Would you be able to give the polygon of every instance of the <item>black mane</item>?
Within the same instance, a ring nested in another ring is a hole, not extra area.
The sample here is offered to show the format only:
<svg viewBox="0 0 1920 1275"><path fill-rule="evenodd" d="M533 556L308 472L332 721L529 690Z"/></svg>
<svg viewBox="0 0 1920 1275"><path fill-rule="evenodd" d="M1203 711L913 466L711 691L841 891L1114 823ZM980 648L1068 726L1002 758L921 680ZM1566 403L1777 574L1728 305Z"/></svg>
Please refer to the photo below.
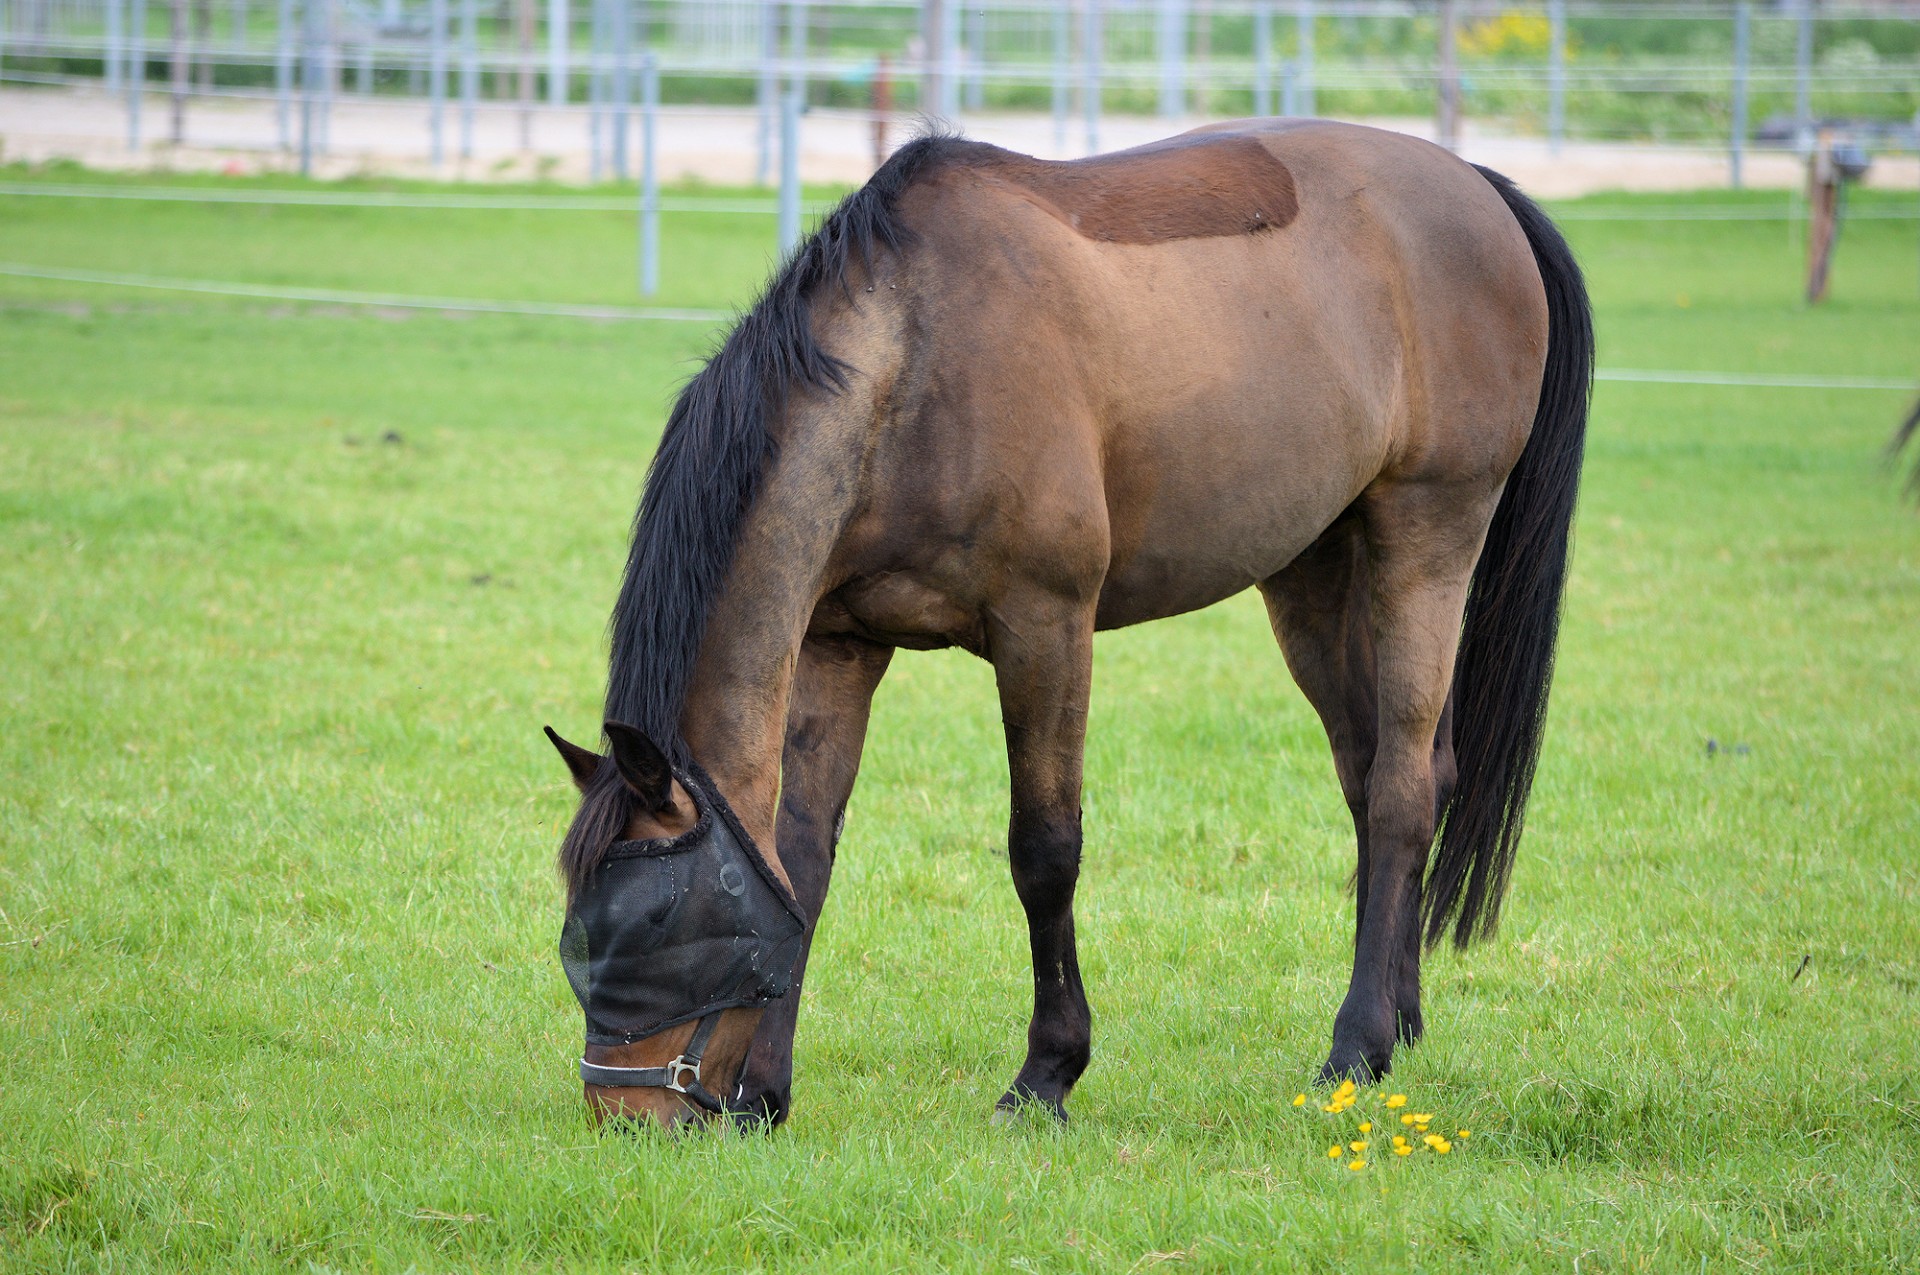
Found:
<svg viewBox="0 0 1920 1275"><path fill-rule="evenodd" d="M690 760L678 726L708 616L732 561L739 532L775 443L773 430L795 388L844 391L850 368L819 345L812 331L813 300L826 288L849 289L848 270L856 261L871 271L877 249L899 254L911 238L897 211L899 197L958 140L933 134L917 138L896 151L864 186L848 196L803 243L677 398L645 482L622 586L611 620L611 648L605 718L638 727L680 768ZM560 852L560 867L576 889L633 816L627 789L609 762L589 786Z"/></svg>

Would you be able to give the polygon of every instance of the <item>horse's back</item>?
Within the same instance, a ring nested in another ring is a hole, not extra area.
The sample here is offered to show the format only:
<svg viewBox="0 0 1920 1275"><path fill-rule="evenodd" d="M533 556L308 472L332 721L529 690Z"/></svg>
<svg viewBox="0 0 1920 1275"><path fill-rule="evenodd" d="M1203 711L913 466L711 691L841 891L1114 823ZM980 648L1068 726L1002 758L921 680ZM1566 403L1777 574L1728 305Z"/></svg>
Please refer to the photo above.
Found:
<svg viewBox="0 0 1920 1275"><path fill-rule="evenodd" d="M919 520L947 518L971 543L994 536L982 519L1072 562L1102 561L1100 623L1115 626L1204 606L1278 572L1375 482L1409 480L1498 482L1525 442L1547 343L1544 295L1526 240L1495 189L1476 171L1433 145L1379 130L1321 122L1253 121L1214 126L1133 151L1056 165L962 142L902 200L916 243L899 282L915 315L901 412L919 472L901 471L899 506Z"/></svg>

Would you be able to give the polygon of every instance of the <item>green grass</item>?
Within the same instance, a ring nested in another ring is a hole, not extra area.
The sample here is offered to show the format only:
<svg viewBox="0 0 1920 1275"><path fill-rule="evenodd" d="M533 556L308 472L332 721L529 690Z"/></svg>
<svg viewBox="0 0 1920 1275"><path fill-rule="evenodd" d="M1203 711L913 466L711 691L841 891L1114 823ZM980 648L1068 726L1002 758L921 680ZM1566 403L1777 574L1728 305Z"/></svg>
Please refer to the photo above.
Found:
<svg viewBox="0 0 1920 1275"><path fill-rule="evenodd" d="M773 1138L665 1140L593 1132L572 1073L581 1023L553 956L561 903L550 857L573 803L539 725L591 736L627 518L667 400L712 336L697 326L381 313L0 279L0 1246L5 1269L1067 1269L1844 1270L1913 1269L1920 1222L1919 520L1875 461L1904 394L1602 385L1596 407L1553 722L1502 936L1428 963L1428 1042L1398 1056L1393 1085L1471 1140L1353 1174L1326 1157L1328 1117L1290 1104L1321 1058L1348 970L1350 833L1318 725L1288 679L1253 600L1101 639L1089 756L1081 937L1097 1040L1069 1131L989 1129L986 1115L1019 1061L1028 996L1024 930L1004 864L1005 771L989 669L959 654L902 655L885 684L801 1018L796 1116ZM471 296L630 303L631 221L620 216L177 206L0 198L0 260L204 277ZM1912 376L1920 317L1911 222L1850 224L1826 307L1798 304L1799 257L1782 223L1569 224L1593 277L1605 365ZM669 221L665 302L723 306L745 299L769 259L769 222L694 216Z"/></svg>

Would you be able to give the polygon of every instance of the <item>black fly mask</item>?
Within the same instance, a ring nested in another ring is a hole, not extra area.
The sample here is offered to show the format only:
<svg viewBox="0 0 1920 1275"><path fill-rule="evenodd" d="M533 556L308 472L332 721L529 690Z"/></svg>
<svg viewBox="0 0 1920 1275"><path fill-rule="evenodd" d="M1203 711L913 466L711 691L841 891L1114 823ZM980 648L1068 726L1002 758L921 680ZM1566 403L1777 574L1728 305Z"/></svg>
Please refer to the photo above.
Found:
<svg viewBox="0 0 1920 1275"><path fill-rule="evenodd" d="M683 1054L662 1068L605 1067L581 1061L582 1079L591 1084L616 1087L661 1087L683 1094L713 1112L725 1106L700 1083L700 1059L722 1010L766 1004L787 994L806 926L801 911L705 773L675 773L696 804L700 818L693 830L672 839L616 842L571 900L560 940L561 963L586 1016L586 1041L600 1045L626 1045L695 1019L702 1020Z"/></svg>

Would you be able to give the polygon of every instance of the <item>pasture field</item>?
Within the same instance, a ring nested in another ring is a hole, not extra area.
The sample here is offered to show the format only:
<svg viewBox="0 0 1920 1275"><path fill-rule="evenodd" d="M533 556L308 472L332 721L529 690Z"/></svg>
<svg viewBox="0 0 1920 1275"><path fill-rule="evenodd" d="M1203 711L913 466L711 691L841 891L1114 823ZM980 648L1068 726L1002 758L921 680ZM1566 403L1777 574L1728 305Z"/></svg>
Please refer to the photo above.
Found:
<svg viewBox="0 0 1920 1275"><path fill-rule="evenodd" d="M1598 389L1553 719L1503 931L1491 945L1428 959L1426 1042L1398 1055L1390 1085L1454 1139L1452 1154L1327 1156L1358 1118L1292 1105L1319 1065L1349 968L1351 832L1318 724L1288 678L1254 598L1099 641L1079 921L1096 1041L1069 1130L988 1127L989 1110L1019 1062L1030 992L1024 927L1004 864L1005 766L989 669L960 654L901 655L884 685L801 1015L795 1118L774 1136L665 1139L592 1130L574 1077L581 1023L554 956L562 897L550 861L573 800L540 726L592 737L627 524L667 399L713 336L706 325L381 311L0 278L0 1267L15 1270L1090 1270L1889 1271L1920 1266L1920 526L1876 456L1908 393L1605 383ZM419 294L633 304L628 215L218 206L0 197L0 261ZM1799 252L1784 221L1597 221L1596 211L1742 201L1722 195L1562 205L1595 292L1603 366L1910 377L1920 373L1914 222L1849 223L1826 307L1798 304ZM744 301L768 264L770 220L688 215L668 221L664 304L726 307Z"/></svg>

